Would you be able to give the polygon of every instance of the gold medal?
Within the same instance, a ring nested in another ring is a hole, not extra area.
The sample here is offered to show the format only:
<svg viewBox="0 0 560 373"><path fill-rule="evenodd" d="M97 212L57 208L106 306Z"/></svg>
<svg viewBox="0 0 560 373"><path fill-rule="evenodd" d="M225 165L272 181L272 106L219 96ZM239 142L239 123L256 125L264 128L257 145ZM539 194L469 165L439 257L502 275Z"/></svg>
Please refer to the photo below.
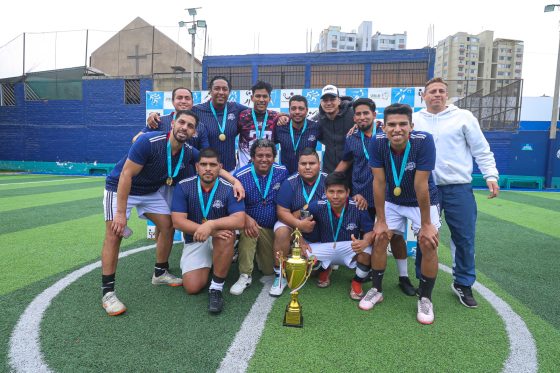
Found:
<svg viewBox="0 0 560 373"><path fill-rule="evenodd" d="M337 249L336 248L336 242L334 242L333 245L333 250Z"/></svg>
<svg viewBox="0 0 560 373"><path fill-rule="evenodd" d="M393 192L396 197L400 196L401 194L401 188L397 186L397 187L394 188L394 192Z"/></svg>
<svg viewBox="0 0 560 373"><path fill-rule="evenodd" d="M219 136L219 140L223 142L224 141L226 140L226 135L223 133L222 132Z"/></svg>
<svg viewBox="0 0 560 373"><path fill-rule="evenodd" d="M305 204L303 207L304 210L307 210L308 208L308 204Z"/></svg>
<svg viewBox="0 0 560 373"><path fill-rule="evenodd" d="M205 218L202 219L202 224L206 223L208 220Z"/></svg>
<svg viewBox="0 0 560 373"><path fill-rule="evenodd" d="M168 177L166 180L166 184L169 186L172 186L173 182L173 178L172 177Z"/></svg>

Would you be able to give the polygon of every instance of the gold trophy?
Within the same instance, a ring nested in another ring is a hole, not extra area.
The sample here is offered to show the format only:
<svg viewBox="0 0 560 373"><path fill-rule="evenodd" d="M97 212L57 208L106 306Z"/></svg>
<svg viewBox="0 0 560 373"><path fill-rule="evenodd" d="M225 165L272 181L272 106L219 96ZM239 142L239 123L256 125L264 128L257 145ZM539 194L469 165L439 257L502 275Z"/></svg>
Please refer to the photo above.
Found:
<svg viewBox="0 0 560 373"><path fill-rule="evenodd" d="M281 271L282 275L286 278L288 286L292 291L290 292L291 296L291 300L286 309L283 322L283 326L298 327L303 327L303 323L302 308L298 300L298 292L308 279L311 273L313 265L315 261L314 257L306 258L301 257L301 253L300 240L302 235L298 228L292 234L294 237L294 244L292 248L292 255L287 258L284 257L280 258Z"/></svg>

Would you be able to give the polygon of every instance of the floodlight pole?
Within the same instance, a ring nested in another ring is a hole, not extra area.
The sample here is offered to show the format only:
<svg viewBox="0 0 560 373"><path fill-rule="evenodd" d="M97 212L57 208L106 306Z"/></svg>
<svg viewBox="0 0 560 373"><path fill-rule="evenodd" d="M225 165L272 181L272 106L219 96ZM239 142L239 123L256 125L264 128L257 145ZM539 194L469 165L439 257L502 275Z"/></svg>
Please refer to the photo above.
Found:
<svg viewBox="0 0 560 373"><path fill-rule="evenodd" d="M545 181L545 188L552 188L552 181L555 156L554 146L556 141L556 137L558 117L559 113L558 112L560 84L560 29L559 32L559 42L557 62L556 70L555 85L553 99L551 119L550 125L549 138L547 149L547 153ZM545 6L545 12L554 11L555 8L560 6L560 4L553 4Z"/></svg>

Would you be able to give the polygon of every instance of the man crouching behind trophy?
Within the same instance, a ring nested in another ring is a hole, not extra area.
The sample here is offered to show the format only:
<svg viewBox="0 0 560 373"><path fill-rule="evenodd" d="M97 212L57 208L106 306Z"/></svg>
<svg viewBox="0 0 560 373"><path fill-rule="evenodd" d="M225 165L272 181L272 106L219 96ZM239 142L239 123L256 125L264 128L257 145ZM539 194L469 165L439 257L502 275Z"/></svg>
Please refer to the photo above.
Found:
<svg viewBox="0 0 560 373"><path fill-rule="evenodd" d="M292 250L292 255L288 257L280 257L281 274L286 278L288 286L291 290L291 302L287 305L283 322L283 326L298 327L303 327L303 322L302 309L298 299L298 292L303 286L309 277L316 259L312 255L307 259L301 256L300 240L302 236L301 232L296 228L292 235L294 238L294 244Z"/></svg>

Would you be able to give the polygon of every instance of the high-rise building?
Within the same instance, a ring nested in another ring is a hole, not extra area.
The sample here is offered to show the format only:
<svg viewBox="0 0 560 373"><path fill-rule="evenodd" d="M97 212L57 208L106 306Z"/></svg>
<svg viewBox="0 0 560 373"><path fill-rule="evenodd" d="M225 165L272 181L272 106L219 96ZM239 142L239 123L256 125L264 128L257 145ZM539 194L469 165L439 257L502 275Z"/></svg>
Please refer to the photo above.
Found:
<svg viewBox="0 0 560 373"><path fill-rule="evenodd" d="M330 26L321 32L319 42L314 50L317 52L333 52L352 51L356 51L357 43L357 36L356 32L349 32L351 33L342 32L340 26Z"/></svg>
<svg viewBox="0 0 560 373"><path fill-rule="evenodd" d="M358 26L357 41L357 51L372 51L372 21L364 21Z"/></svg>
<svg viewBox="0 0 560 373"><path fill-rule="evenodd" d="M384 34L377 32L373 35L372 40L372 50L376 51L389 50L402 50L406 49L407 35L406 31L402 34Z"/></svg>
<svg viewBox="0 0 560 373"><path fill-rule="evenodd" d="M487 30L479 34L470 34L463 32L459 32L440 41L436 48L436 59L434 69L434 76L440 76L449 82L449 97L462 97L480 91L485 95L508 84L521 77L523 53L523 42L518 40L500 39L493 40L494 32Z"/></svg>

